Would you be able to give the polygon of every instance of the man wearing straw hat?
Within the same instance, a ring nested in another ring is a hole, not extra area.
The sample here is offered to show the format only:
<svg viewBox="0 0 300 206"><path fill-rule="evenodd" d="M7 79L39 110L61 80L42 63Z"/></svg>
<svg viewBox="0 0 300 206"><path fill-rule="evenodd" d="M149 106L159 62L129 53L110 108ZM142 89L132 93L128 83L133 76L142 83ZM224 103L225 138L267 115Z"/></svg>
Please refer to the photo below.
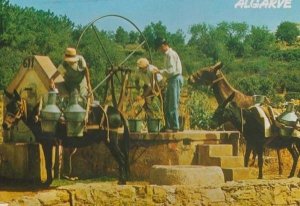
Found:
<svg viewBox="0 0 300 206"><path fill-rule="evenodd" d="M139 86L140 88L140 82L144 83L143 84L143 92L142 96L138 96L136 100L140 100L142 97L145 101L144 105L143 103L143 108L144 108L148 118L153 118L154 114L153 109L151 109L151 104L153 100L153 97L158 96L162 97L161 96L161 90L163 86L163 77L160 73L156 73L153 71L158 69L154 66L155 65L150 64L147 58L141 58L137 60L138 74L138 76L135 83L138 89ZM162 104L162 100L161 98L161 102Z"/></svg>
<svg viewBox="0 0 300 206"><path fill-rule="evenodd" d="M64 77L65 83L66 88L69 93L73 92L76 88L79 92L80 96L86 100L91 95L91 89L89 71L85 60L82 56L77 54L76 49L74 48L68 47L70 48L66 48L63 62L60 66L59 64L58 70L63 77Z"/></svg>

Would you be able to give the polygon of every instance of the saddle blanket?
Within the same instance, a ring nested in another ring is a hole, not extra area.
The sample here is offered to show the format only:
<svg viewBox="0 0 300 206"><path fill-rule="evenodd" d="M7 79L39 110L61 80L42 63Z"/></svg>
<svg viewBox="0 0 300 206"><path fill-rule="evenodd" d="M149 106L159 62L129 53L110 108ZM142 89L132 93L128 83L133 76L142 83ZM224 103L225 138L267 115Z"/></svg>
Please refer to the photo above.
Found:
<svg viewBox="0 0 300 206"><path fill-rule="evenodd" d="M271 122L269 118L267 117L266 113L261 106L257 105L255 105L250 108L251 111L255 111L259 116L261 120L263 125L264 125L265 135L265 137L271 137L272 135L272 131Z"/></svg>
<svg viewBox="0 0 300 206"><path fill-rule="evenodd" d="M249 108L249 109L256 112L261 120L261 122L264 126L265 133L265 137L270 137L279 135L280 137L280 132L278 132L278 129L285 129L285 126L283 125L280 127L279 127L274 123L273 123L271 115L268 110L269 109L262 107L264 106L257 105L255 105ZM300 138L300 132L299 130L295 128L291 134L292 137L296 137ZM277 130L274 130L274 128L277 128ZM276 121L275 119L274 121Z"/></svg>

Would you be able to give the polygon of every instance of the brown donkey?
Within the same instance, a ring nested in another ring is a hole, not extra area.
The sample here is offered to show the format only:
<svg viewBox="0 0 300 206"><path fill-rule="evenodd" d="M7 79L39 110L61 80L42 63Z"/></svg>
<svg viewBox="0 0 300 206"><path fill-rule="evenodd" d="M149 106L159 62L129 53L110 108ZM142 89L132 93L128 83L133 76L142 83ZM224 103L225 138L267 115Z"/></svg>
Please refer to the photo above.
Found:
<svg viewBox="0 0 300 206"><path fill-rule="evenodd" d="M224 65L220 62L219 62L214 65L215 66L207 67L201 69L189 76L188 82L191 84L197 84L209 86L213 89L213 92L218 103L220 106L232 93L236 93L232 101L236 103L238 107L243 108L247 108L255 104L252 96L246 95L232 87L222 72L221 69ZM277 152L279 167L279 173L281 176L282 172L282 163L280 153L278 149ZM254 161L256 156L256 155L254 152L253 157Z"/></svg>

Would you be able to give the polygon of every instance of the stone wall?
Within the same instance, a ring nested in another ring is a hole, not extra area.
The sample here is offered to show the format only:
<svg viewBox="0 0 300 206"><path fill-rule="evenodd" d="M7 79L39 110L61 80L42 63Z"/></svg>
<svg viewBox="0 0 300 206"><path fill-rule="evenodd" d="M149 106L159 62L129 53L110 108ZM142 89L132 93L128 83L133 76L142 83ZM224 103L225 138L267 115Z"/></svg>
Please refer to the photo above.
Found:
<svg viewBox="0 0 300 206"><path fill-rule="evenodd" d="M194 165L198 162L196 153L196 145L201 144L208 144L229 143L234 145L234 153L237 153L238 149L238 143L239 133L231 131L183 131L185 132L171 133L161 133L157 134L153 133L135 133L131 134L130 151L130 161L131 177L138 179L148 180L150 174L150 170L153 165ZM89 178L103 176L103 175L110 176L116 176L118 173L117 164L106 146L102 143L100 144L78 149L77 153L73 156L72 163L72 176L77 176L81 178ZM70 150L66 149L64 151L65 157L63 173L69 175L69 158Z"/></svg>
<svg viewBox="0 0 300 206"><path fill-rule="evenodd" d="M79 205L100 205L109 205L116 206L120 205L137 206L145 206L172 205L177 206L184 205L197 206L202 205L219 206L223 206L227 205L232 206L267 205L290 205L295 206L300 205L300 178L290 178L292 179L270 180L257 180L233 182L228 182L218 187L214 187L186 186L182 185L168 186L146 185L130 185L120 186L113 182L83 184L79 183L69 186L65 186L39 193L33 196L20 198L9 203L10 206L25 205L33 205L37 206L56 205L64 206Z"/></svg>

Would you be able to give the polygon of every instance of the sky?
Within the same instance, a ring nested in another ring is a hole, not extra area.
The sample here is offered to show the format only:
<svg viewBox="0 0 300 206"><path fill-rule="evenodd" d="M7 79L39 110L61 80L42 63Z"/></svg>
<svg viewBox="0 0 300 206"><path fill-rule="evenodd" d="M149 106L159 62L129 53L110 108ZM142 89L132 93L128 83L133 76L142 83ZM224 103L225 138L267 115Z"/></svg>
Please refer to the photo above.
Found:
<svg viewBox="0 0 300 206"><path fill-rule="evenodd" d="M276 31L277 26L284 21L288 21L300 23L300 0L10 0L10 4L15 4L22 7L33 7L39 10L49 10L58 15L65 15L73 22L77 25L86 25L93 20L104 15L115 14L123 16L135 23L138 28L142 30L152 22L156 23L160 20L167 28L167 30L173 33L180 29L186 34L188 34L188 29L195 24L204 23L212 25L216 25L222 21L233 22L245 22L249 25L262 26L266 26L272 31ZM279 6L281 8L235 8L235 5L241 1L247 2L254 1L262 2L265 1L275 1L279 3L287 2L290 6L286 8ZM135 30L132 26L122 19L112 17L108 17L96 22L98 27L109 30L115 31L116 27L121 26L127 30Z"/></svg>

